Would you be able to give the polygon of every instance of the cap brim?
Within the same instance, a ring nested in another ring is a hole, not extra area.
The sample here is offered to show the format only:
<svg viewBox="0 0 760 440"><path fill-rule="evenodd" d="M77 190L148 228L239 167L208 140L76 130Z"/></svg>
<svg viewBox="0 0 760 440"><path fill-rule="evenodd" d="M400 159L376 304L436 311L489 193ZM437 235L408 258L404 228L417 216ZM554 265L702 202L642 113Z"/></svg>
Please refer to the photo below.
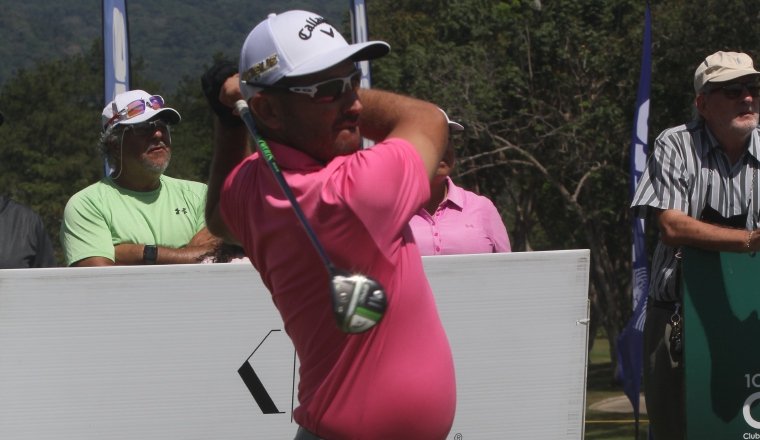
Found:
<svg viewBox="0 0 760 440"><path fill-rule="evenodd" d="M760 77L760 72L752 70L737 70L718 75L710 79L706 84L722 83L734 80L739 78L753 76Z"/></svg>
<svg viewBox="0 0 760 440"><path fill-rule="evenodd" d="M294 77L308 75L326 70L347 60L350 60L355 62L376 59L388 54L390 50L390 46L386 43L382 41L374 41L370 42L353 44L339 48L319 56L314 59L302 64L291 71L284 77Z"/></svg>
<svg viewBox="0 0 760 440"><path fill-rule="evenodd" d="M460 132L464 131L464 126L458 122L450 121L448 123L449 130L455 132Z"/></svg>

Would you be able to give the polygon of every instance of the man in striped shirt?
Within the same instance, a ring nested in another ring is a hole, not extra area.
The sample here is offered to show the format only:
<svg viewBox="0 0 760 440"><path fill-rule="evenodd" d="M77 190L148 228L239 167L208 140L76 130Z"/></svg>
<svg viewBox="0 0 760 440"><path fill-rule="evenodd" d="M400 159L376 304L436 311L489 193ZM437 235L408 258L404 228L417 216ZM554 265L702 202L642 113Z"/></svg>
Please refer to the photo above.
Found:
<svg viewBox="0 0 760 440"><path fill-rule="evenodd" d="M659 225L660 237L653 257L647 316L644 332L644 376L647 413L656 440L685 439L684 380L678 333L680 328L679 252L682 245L717 251L752 252L760 250L760 235L757 230L760 191L758 173L760 154L760 135L758 131L758 111L760 107L760 73L754 67L752 59L744 53L730 52L717 52L707 57L697 68L694 77L696 119L689 123L665 130L656 139L653 152L631 203L635 213L642 218L651 210Z"/></svg>

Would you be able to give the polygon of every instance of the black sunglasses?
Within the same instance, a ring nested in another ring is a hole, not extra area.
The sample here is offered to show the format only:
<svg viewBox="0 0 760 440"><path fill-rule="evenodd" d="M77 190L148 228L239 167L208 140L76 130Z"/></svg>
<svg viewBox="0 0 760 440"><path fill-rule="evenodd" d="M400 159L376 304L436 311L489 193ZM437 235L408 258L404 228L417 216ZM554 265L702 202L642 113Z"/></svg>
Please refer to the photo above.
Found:
<svg viewBox="0 0 760 440"><path fill-rule="evenodd" d="M152 121L130 125L125 128L125 130L130 130L137 136L141 137L145 137L152 136L157 130L161 130L163 132L168 132L169 130L168 124L164 121L159 119L159 120Z"/></svg>
<svg viewBox="0 0 760 440"><path fill-rule="evenodd" d="M745 90L752 98L756 98L760 97L760 84L754 82L749 83L735 83L719 86L713 86L708 88L707 93L711 93L720 90L726 98L732 100L740 98L744 96Z"/></svg>

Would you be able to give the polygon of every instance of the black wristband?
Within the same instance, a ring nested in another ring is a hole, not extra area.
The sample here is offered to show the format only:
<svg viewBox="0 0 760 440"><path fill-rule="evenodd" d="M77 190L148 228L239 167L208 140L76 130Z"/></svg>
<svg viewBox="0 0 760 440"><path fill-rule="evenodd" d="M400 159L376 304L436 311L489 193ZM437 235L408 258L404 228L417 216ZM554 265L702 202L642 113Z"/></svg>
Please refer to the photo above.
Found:
<svg viewBox="0 0 760 440"><path fill-rule="evenodd" d="M222 124L230 127L241 126L243 123L239 116L235 115L232 108L225 105L219 101L219 95L224 82L239 71L234 63L225 60L221 60L214 63L201 77L201 86L204 94L211 108L217 116Z"/></svg>
<svg viewBox="0 0 760 440"><path fill-rule="evenodd" d="M158 247L155 245L144 245L143 256L143 263L147 265L154 265L157 263L158 251Z"/></svg>

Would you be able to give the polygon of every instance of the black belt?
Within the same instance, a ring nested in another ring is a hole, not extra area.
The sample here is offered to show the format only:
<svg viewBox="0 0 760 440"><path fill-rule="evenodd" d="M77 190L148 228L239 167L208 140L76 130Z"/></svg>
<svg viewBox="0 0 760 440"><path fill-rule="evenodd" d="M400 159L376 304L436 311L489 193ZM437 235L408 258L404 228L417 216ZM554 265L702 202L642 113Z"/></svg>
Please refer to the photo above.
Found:
<svg viewBox="0 0 760 440"><path fill-rule="evenodd" d="M322 440L322 439L304 428L300 426L299 427L296 436L294 440Z"/></svg>
<svg viewBox="0 0 760 440"><path fill-rule="evenodd" d="M677 301L663 301L657 300L650 298L648 301L649 306L663 309L671 311L676 311L676 305L680 303Z"/></svg>

